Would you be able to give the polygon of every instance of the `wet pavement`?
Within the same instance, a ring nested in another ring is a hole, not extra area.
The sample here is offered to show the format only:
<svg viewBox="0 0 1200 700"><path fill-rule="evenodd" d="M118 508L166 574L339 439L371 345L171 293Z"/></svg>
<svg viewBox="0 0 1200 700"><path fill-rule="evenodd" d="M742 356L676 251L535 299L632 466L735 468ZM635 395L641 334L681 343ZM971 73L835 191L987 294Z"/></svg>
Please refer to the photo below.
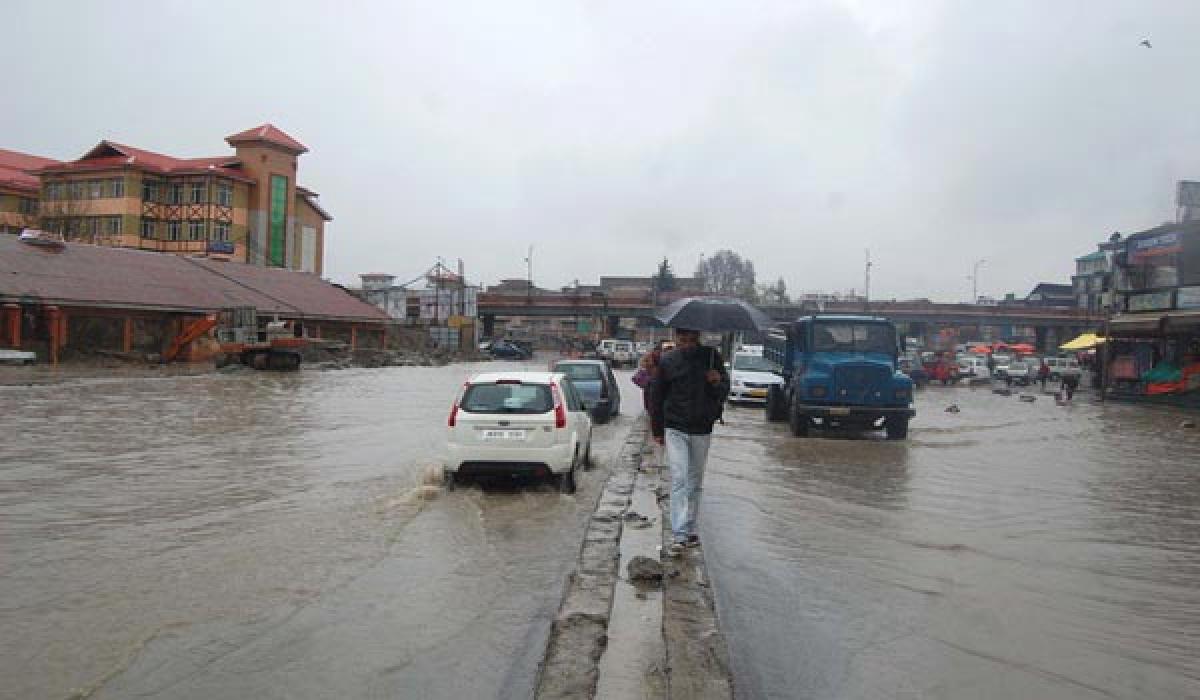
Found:
<svg viewBox="0 0 1200 700"><path fill-rule="evenodd" d="M531 695L549 628L605 474L605 468L640 409L640 394L622 371L624 414L596 430L594 456L599 468L581 475L578 494L566 497L538 484L441 490L438 458L451 397L471 372L505 366L542 369L541 361L516 365L501 363L286 374L242 372L191 377L75 379L51 386L0 386L0 413L7 420L0 452L0 698L125 698L526 697Z"/></svg>
<svg viewBox="0 0 1200 700"><path fill-rule="evenodd" d="M1061 407L1048 395L1028 404L981 389L935 387L922 392L908 442L888 442L878 436L793 438L784 424L767 424L760 408L732 408L713 445L706 482L701 535L740 698L1200 698L1200 430L1179 426L1189 414L1124 404L1095 404L1086 393Z"/></svg>

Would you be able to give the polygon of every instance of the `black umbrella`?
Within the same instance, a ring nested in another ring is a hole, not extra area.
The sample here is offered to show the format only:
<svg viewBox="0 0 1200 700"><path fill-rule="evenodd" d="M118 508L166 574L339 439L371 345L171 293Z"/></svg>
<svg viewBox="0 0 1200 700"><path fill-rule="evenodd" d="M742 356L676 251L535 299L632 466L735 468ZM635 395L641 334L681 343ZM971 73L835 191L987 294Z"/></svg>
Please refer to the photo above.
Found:
<svg viewBox="0 0 1200 700"><path fill-rule="evenodd" d="M655 318L668 327L714 332L757 331L768 330L774 323L769 317L757 308L742 300L729 297L686 297L655 311Z"/></svg>

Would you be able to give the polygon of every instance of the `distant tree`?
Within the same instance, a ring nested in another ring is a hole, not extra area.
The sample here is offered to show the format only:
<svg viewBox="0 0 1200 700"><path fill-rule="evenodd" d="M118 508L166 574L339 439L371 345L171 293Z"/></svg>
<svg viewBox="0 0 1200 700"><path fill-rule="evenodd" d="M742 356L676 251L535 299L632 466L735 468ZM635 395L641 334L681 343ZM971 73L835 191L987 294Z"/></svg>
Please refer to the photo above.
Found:
<svg viewBox="0 0 1200 700"><path fill-rule="evenodd" d="M738 254L730 250L721 250L709 257L701 260L696 269L696 277L703 281L705 291L710 293L741 298L750 301L755 301L757 297L754 266L752 262L743 258Z"/></svg>
<svg viewBox="0 0 1200 700"><path fill-rule="evenodd" d="M668 260L665 256L658 267L658 271L654 277L654 281L655 289L660 292L667 292L676 290L676 279Z"/></svg>
<svg viewBox="0 0 1200 700"><path fill-rule="evenodd" d="M774 284L764 285L759 288L759 299L763 304L770 305L785 305L791 303L787 290L785 282L781 276Z"/></svg>

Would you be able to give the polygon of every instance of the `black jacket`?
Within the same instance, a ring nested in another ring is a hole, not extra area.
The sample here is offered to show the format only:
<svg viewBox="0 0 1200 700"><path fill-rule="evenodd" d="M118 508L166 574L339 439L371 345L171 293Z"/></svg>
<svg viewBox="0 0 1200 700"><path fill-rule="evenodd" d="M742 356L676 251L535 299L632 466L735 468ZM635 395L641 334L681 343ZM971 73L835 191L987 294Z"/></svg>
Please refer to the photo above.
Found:
<svg viewBox="0 0 1200 700"><path fill-rule="evenodd" d="M729 390L729 377L719 352L714 348L699 346L693 348L672 350L662 356L656 380L652 383L651 414L653 435L662 436L664 428L674 429L688 434L699 435L711 433L713 425L721 416L725 398ZM722 376L715 386L704 378L709 369L716 369Z"/></svg>

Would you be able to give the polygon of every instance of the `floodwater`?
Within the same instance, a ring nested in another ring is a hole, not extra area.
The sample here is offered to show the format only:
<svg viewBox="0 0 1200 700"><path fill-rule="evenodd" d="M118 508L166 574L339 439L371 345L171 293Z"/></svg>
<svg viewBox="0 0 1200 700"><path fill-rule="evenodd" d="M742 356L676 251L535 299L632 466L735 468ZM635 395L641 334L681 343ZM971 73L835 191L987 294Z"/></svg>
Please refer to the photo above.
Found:
<svg viewBox="0 0 1200 700"><path fill-rule="evenodd" d="M701 529L723 630L728 638L739 696L746 698L1200 698L1200 430L1179 425L1188 415L1167 409L1093 403L1089 394L1077 395L1074 405L1058 406L1048 395L1028 404L978 388L934 388L922 392L908 441L888 442L876 436L793 438L785 424L765 424L761 409L733 408L711 451Z"/></svg>
<svg viewBox="0 0 1200 700"><path fill-rule="evenodd" d="M221 698L526 697L531 695L544 644L607 468L642 402L624 372L623 415L595 431L595 469L580 476L578 494L568 497L538 484L442 491L438 467L449 403L463 380L476 371L504 366L541 369L540 361L518 365L502 363L284 374L245 372L162 378L75 379L56 385L0 387L0 413L5 419L0 459L0 698Z"/></svg>

